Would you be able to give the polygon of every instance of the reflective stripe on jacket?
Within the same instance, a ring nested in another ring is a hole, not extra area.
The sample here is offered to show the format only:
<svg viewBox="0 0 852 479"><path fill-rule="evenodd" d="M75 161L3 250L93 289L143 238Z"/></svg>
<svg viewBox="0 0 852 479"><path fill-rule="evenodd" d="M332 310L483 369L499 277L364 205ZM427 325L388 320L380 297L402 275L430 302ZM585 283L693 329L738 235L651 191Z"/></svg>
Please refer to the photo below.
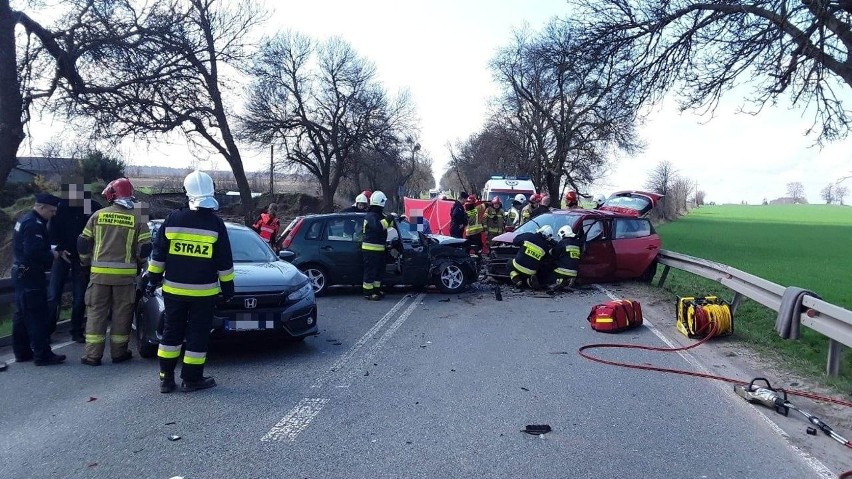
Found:
<svg viewBox="0 0 852 479"><path fill-rule="evenodd" d="M259 220L254 224L254 228L264 240L269 241L275 238L280 228L280 220L276 217L272 217L267 213L262 213Z"/></svg>
<svg viewBox="0 0 852 479"><path fill-rule="evenodd" d="M485 221L488 233L496 235L503 232L505 224L504 214L501 208L494 208L492 205L485 209Z"/></svg>
<svg viewBox="0 0 852 479"><path fill-rule="evenodd" d="M467 225L465 231L465 236L472 236L485 231L485 227L482 223L482 214L484 209L480 204L466 211L467 219Z"/></svg>
<svg viewBox="0 0 852 479"><path fill-rule="evenodd" d="M520 248L513 261L514 268L522 273L529 275L535 274L539 267L541 260L546 253L547 241L544 237L536 233L523 233L518 235L514 238L513 243Z"/></svg>
<svg viewBox="0 0 852 479"><path fill-rule="evenodd" d="M557 245L552 248L551 252L556 262L556 267L553 273L566 277L576 277L578 273L578 269L580 261L580 239L577 237L562 239Z"/></svg>
<svg viewBox="0 0 852 479"><path fill-rule="evenodd" d="M385 251L387 239L387 229L391 227L391 223L382 213L382 209L375 206L370 206L363 225L363 236L361 249L368 251Z"/></svg>
<svg viewBox="0 0 852 479"><path fill-rule="evenodd" d="M163 292L184 298L205 298L217 295L221 290L228 294L233 294L234 269L230 242L224 222L211 210L203 209L196 210L182 209L171 213L162 224L157 234L147 271L154 281L158 281L162 276Z"/></svg>
<svg viewBox="0 0 852 479"><path fill-rule="evenodd" d="M91 266L91 282L98 284L115 285L132 284L142 260L140 252L143 245L151 242L151 234L138 209L128 209L114 203L106 208L94 212L89 219L80 236L92 245L91 253L81 254L81 263Z"/></svg>

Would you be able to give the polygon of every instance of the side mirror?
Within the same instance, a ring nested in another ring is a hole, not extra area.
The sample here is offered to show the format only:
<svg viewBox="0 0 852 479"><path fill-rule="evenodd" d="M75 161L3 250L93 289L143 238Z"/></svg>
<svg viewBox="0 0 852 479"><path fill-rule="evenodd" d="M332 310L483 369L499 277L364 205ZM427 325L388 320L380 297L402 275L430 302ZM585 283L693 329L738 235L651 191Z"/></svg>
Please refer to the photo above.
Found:
<svg viewBox="0 0 852 479"><path fill-rule="evenodd" d="M280 250L278 254L279 258L282 260L290 262L294 259L296 255L294 252L287 250Z"/></svg>

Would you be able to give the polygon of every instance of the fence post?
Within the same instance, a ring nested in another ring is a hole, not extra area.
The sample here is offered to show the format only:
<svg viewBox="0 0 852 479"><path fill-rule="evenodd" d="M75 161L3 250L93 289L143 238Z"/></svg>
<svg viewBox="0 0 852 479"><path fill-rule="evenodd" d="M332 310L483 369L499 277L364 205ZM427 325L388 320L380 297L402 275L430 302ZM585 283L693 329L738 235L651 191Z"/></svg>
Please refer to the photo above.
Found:
<svg viewBox="0 0 852 479"><path fill-rule="evenodd" d="M737 292L735 292L735 294L731 302L730 307L731 316L733 316L736 312L742 298L743 297L741 293Z"/></svg>
<svg viewBox="0 0 852 479"><path fill-rule="evenodd" d="M829 339L829 344L827 360L827 375L835 377L839 375L841 354L844 347L842 343L833 339Z"/></svg>
<svg viewBox="0 0 852 479"><path fill-rule="evenodd" d="M669 272L671 266L665 265L664 269L662 273L657 286L662 288Z"/></svg>

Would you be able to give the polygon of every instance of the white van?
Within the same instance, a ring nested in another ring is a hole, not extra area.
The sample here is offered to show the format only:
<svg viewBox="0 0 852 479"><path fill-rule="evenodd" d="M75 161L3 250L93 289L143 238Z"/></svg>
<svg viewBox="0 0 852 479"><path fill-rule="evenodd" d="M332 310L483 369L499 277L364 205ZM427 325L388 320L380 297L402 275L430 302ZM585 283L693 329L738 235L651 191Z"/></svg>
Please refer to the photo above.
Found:
<svg viewBox="0 0 852 479"><path fill-rule="evenodd" d="M480 199L487 201L491 201L495 196L500 197L504 209L507 210L512 207L512 199L519 193L523 194L528 200L530 196L536 192L534 184L529 177L501 176L493 176L486 182Z"/></svg>

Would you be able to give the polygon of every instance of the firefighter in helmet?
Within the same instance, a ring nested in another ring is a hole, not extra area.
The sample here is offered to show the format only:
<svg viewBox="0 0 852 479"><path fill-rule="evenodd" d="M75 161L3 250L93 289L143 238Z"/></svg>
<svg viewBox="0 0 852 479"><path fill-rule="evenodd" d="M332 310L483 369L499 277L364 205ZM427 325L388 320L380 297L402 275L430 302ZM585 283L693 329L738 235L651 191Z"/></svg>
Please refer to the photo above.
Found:
<svg viewBox="0 0 852 479"><path fill-rule="evenodd" d="M573 230L571 226L565 225L560 228L557 233L557 243L549 250L555 262L555 268L553 272L555 276L555 282L552 286L553 289L558 290L572 287L577 277L581 251L580 250L580 240Z"/></svg>
<svg viewBox="0 0 852 479"><path fill-rule="evenodd" d="M606 200L605 196L602 194L598 194L595 198L595 205L596 203L595 209L599 209L605 204Z"/></svg>
<svg viewBox="0 0 852 479"><path fill-rule="evenodd" d="M503 233L505 226L505 215L502 206L502 202L499 196L494 196L494 197L485 209L485 219L487 234L487 238L489 246L494 237Z"/></svg>
<svg viewBox="0 0 852 479"><path fill-rule="evenodd" d="M516 236L513 241L513 245L521 247L512 262L512 270L510 273L510 279L516 287L522 287L525 283L534 289L539 288L539 282L536 276L541 262L550 246L549 244L553 236L553 231L550 225L545 224L539 228L533 233L523 233Z"/></svg>
<svg viewBox="0 0 852 479"><path fill-rule="evenodd" d="M369 205L370 195L372 194L369 190L365 190L365 191L356 196L355 201L353 205L344 209L340 211L341 213L362 212L362 213L367 211Z"/></svg>
<svg viewBox="0 0 852 479"><path fill-rule="evenodd" d="M537 193L530 196L529 202L521 211L521 224L528 222L532 217L533 211L540 206L543 196Z"/></svg>
<svg viewBox="0 0 852 479"><path fill-rule="evenodd" d="M565 193L565 209L577 209L579 208L577 192L572 190Z"/></svg>
<svg viewBox="0 0 852 479"><path fill-rule="evenodd" d="M151 252L151 235L146 219L141 214L141 209L134 206L134 188L128 178L119 178L109 183L101 194L111 205L93 213L77 240L77 246L83 268L90 268L90 280L85 296L87 316L84 354L81 359L81 363L92 366L100 366L104 352L107 326L111 316L110 335L110 353L113 364L132 359L132 354L128 347L135 300L135 280L138 269Z"/></svg>
<svg viewBox="0 0 852 479"><path fill-rule="evenodd" d="M362 253L363 261L363 280L362 287L366 299L374 301L380 300L383 294L381 290L381 280L385 262L385 252L389 228L393 225L392 219L384 214L384 209L387 199L386 195L381 191L377 191L372 194L363 227Z"/></svg>
<svg viewBox="0 0 852 479"><path fill-rule="evenodd" d="M526 197L523 194L519 193L512 200L512 207L506 212L506 226L514 229L521 225L521 211L526 201Z"/></svg>
<svg viewBox="0 0 852 479"><path fill-rule="evenodd" d="M181 391L189 392L214 387L215 379L203 376L214 312L220 291L225 304L234 297L234 271L230 241L225 225L215 212L219 207L214 195L214 184L209 174L195 170L184 179L184 187L188 200L188 207L174 211L164 220L155 239L152 256L148 268L148 284L145 295L154 297L157 288L161 285L165 309L165 324L158 350L160 366L160 393L171 393L176 387L174 373L184 345Z"/></svg>
<svg viewBox="0 0 852 479"><path fill-rule="evenodd" d="M479 201L476 195L470 194L464 204L465 212L467 216L467 224L465 228L465 236L468 246L473 249L478 253L482 252L487 254L488 250L483 237L486 235L486 228L484 223L485 207L482 201Z"/></svg>

